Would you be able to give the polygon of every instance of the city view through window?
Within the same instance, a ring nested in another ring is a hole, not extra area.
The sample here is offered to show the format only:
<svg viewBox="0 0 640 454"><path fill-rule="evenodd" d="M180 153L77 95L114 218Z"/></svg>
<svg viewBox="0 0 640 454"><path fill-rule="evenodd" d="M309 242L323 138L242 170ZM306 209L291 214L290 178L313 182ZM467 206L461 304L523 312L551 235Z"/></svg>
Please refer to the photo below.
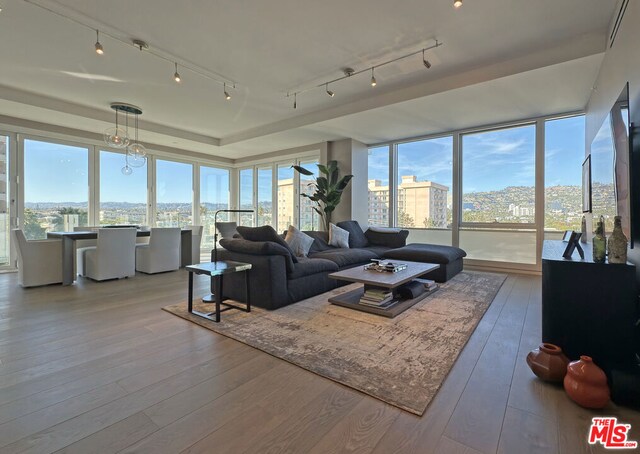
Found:
<svg viewBox="0 0 640 454"><path fill-rule="evenodd" d="M461 198L461 222L501 224L527 224L535 222L535 124L461 135ZM369 149L369 225L389 225L390 210L396 209L396 227L450 229L452 221L453 152L451 136L397 144L397 199L393 205L389 199L389 150L387 146ZM548 120L545 125L545 230L579 229L582 215L581 188L581 166L584 159L584 116ZM600 196L610 198L606 188ZM605 168L602 173L610 176L611 172ZM615 205L607 204L608 209L615 209Z"/></svg>
<svg viewBox="0 0 640 454"><path fill-rule="evenodd" d="M86 226L88 222L88 197L89 193L88 170L88 148L29 140L24 140L24 204L23 227L27 239L44 239L48 231L72 230L79 226Z"/></svg>

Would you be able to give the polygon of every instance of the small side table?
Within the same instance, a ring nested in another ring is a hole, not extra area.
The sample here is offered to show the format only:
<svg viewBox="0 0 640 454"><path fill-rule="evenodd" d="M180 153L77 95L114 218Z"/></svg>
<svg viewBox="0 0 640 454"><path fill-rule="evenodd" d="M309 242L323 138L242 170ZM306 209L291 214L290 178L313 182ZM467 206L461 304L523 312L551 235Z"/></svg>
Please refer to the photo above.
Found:
<svg viewBox="0 0 640 454"><path fill-rule="evenodd" d="M246 312L250 312L251 308L249 296L249 271L252 266L251 264L232 261L219 261L215 262L207 262L199 264L191 265L185 267L189 273L188 294L188 312L215 322L220 322L220 313L232 309L242 310ZM207 313L193 310L193 273L201 275L210 275L213 281L215 308L214 312ZM223 288L223 275L237 272L244 272L245 278L245 286L246 302L245 307L241 307L223 302L222 292ZM221 306L226 306L222 309L221 310Z"/></svg>

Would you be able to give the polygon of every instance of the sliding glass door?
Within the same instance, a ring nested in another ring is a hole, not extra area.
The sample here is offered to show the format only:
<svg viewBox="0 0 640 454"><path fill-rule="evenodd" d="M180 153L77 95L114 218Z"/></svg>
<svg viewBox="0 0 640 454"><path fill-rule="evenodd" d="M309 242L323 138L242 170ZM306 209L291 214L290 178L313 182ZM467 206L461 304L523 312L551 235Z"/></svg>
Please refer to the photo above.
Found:
<svg viewBox="0 0 640 454"><path fill-rule="evenodd" d="M72 231L75 227L88 225L89 191L88 169L89 165L89 148L83 147L25 139L24 144L24 210L22 226L28 239L44 239L48 231Z"/></svg>

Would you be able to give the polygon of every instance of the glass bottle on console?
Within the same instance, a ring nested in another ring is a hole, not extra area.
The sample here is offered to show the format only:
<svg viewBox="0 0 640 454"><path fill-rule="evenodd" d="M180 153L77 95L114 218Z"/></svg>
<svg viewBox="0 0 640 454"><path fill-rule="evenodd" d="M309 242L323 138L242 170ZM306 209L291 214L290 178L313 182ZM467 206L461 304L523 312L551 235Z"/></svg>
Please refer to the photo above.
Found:
<svg viewBox="0 0 640 454"><path fill-rule="evenodd" d="M592 241L593 261L596 263L604 263L606 258L606 238L604 235L604 219L601 215L597 223L596 230L595 234Z"/></svg>
<svg viewBox="0 0 640 454"><path fill-rule="evenodd" d="M621 221L621 216L615 216L614 221L614 229L608 241L608 251L609 263L616 264L625 264L627 260L627 251L628 241L622 230Z"/></svg>

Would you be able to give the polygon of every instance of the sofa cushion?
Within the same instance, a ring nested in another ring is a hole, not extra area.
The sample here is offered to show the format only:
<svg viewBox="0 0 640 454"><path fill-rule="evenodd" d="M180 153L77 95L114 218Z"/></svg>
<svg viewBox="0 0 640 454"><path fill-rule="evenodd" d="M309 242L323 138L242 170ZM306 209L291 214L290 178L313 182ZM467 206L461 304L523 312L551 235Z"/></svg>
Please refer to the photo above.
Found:
<svg viewBox="0 0 640 454"><path fill-rule="evenodd" d="M334 247L341 248L349 248L349 232L343 229L332 223L331 222L329 232L329 245Z"/></svg>
<svg viewBox="0 0 640 454"><path fill-rule="evenodd" d="M302 232L295 227L291 225L288 230L286 235L285 240L292 250L297 257L306 257L314 241L314 238Z"/></svg>
<svg viewBox="0 0 640 454"><path fill-rule="evenodd" d="M329 260L336 263L338 267L343 268L351 265L355 265L369 262L372 259L380 257L376 253L370 250L357 248L356 249L334 248L331 250L315 253L309 256L312 258L321 258Z"/></svg>
<svg viewBox="0 0 640 454"><path fill-rule="evenodd" d="M289 252L294 263L297 263L297 258L285 240L269 225L258 227L254 227L238 226L237 229L238 233L245 239L251 241L273 242L282 246Z"/></svg>
<svg viewBox="0 0 640 454"><path fill-rule="evenodd" d="M335 224L339 227L349 232L349 248L362 248L368 246L369 242L358 222L354 220L344 221Z"/></svg>
<svg viewBox="0 0 640 454"><path fill-rule="evenodd" d="M398 232L381 232L368 229L364 234L372 245L389 247L390 248L399 248L405 246L409 231L407 230L401 230Z"/></svg>
<svg viewBox="0 0 640 454"><path fill-rule="evenodd" d="M384 258L395 259L429 263L446 264L453 262L466 256L466 251L456 247L430 244L425 244L413 243L400 248L390 250L384 253Z"/></svg>
<svg viewBox="0 0 640 454"><path fill-rule="evenodd" d="M288 274L288 279L295 279L323 272L331 272L338 271L338 265L332 261L319 258L311 258L301 257L298 262L293 267L293 271Z"/></svg>
<svg viewBox="0 0 640 454"><path fill-rule="evenodd" d="M328 232L324 231L304 231L304 233L315 239L307 255L314 253L332 249L332 248L328 243Z"/></svg>
<svg viewBox="0 0 640 454"><path fill-rule="evenodd" d="M227 251L261 256L272 255L279 255L284 256L287 272L292 272L294 265L290 251L289 251L277 243L269 241L252 241L241 238L239 239L224 239L220 240L220 246L227 250Z"/></svg>
<svg viewBox="0 0 640 454"><path fill-rule="evenodd" d="M384 253L392 249L384 246L380 246L370 245L365 248L362 249L364 249L374 253L379 257L377 258L382 258Z"/></svg>

